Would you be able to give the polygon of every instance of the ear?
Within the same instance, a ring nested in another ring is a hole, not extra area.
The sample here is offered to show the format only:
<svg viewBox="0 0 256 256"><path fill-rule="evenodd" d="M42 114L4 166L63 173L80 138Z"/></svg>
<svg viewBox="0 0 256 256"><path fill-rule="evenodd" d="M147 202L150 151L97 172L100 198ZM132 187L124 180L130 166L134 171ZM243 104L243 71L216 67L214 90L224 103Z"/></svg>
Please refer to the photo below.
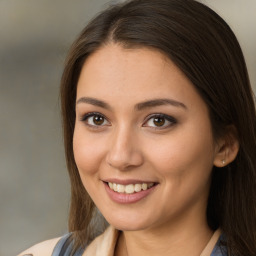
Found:
<svg viewBox="0 0 256 256"><path fill-rule="evenodd" d="M226 132L221 138L217 140L215 151L214 165L217 167L223 167L234 161L238 153L239 149L239 143L237 133L235 126L231 125L227 127Z"/></svg>

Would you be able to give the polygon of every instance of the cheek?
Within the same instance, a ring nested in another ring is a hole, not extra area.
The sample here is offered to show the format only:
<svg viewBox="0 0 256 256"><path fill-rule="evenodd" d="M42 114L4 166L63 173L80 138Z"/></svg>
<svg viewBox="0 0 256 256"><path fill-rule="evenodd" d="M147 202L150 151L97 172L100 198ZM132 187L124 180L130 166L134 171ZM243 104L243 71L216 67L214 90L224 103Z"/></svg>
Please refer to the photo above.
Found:
<svg viewBox="0 0 256 256"><path fill-rule="evenodd" d="M76 126L75 128L73 140L73 148L75 161L81 176L91 175L95 174L98 170L98 167L102 158L103 152L103 146L102 142L96 139L92 134L88 135L88 133L86 133L82 127Z"/></svg>
<svg viewBox="0 0 256 256"><path fill-rule="evenodd" d="M210 183L211 172L213 164L213 151L211 133L205 133L203 134L197 130L188 129L190 130L183 129L182 134L176 133L175 135L160 141L147 152L151 155L146 159L151 159L151 166L154 166L154 169L157 174L162 185L161 197L170 203L164 205L162 210L168 216L173 213L179 214L186 208L200 202L201 205L205 206L207 200Z"/></svg>
<svg viewBox="0 0 256 256"><path fill-rule="evenodd" d="M184 129L180 132L174 133L169 136L162 139L156 143L154 147L148 147L148 155L152 156L147 158L152 160L152 164L159 173L165 176L172 176L181 177L190 173L195 176L201 174L207 173L208 176L212 168L214 156L213 142L209 126L200 129L191 127Z"/></svg>

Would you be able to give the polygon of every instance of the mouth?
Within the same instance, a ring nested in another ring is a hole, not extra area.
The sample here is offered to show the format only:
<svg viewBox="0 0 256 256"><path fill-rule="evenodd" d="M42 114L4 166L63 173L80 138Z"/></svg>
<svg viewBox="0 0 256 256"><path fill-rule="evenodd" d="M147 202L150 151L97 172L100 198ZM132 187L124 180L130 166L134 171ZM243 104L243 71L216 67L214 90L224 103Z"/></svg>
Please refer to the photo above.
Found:
<svg viewBox="0 0 256 256"><path fill-rule="evenodd" d="M117 203L122 204L129 204L138 202L152 194L155 189L159 183L142 181L140 180L128 180L110 179L112 180L107 180L103 181L107 193L111 200Z"/></svg>
<svg viewBox="0 0 256 256"><path fill-rule="evenodd" d="M145 191L151 188L157 184L152 182L148 183L143 183L127 184L127 185L115 183L109 182L105 182L111 190L118 193L127 194L131 194L138 193L142 191Z"/></svg>

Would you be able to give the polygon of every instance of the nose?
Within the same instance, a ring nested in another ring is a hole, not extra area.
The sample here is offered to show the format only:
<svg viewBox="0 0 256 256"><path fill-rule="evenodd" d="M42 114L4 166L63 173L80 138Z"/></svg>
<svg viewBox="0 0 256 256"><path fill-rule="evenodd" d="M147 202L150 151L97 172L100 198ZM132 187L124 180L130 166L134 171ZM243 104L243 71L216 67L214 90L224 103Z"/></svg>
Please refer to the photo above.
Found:
<svg viewBox="0 0 256 256"><path fill-rule="evenodd" d="M111 137L111 141L109 145L109 149L106 158L107 163L112 167L121 171L124 171L141 166L143 163L143 157L142 153L141 148L138 142L137 137L131 128L126 127L114 130Z"/></svg>

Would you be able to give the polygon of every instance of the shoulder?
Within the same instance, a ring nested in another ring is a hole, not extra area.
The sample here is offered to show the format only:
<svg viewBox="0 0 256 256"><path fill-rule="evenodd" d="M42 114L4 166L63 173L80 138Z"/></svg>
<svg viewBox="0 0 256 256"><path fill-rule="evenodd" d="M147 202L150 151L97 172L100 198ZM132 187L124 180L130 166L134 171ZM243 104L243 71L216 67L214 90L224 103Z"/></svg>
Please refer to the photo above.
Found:
<svg viewBox="0 0 256 256"><path fill-rule="evenodd" d="M56 245L61 238L61 237L57 238L56 238L39 243L26 250L18 255L19 256L31 255L32 254L34 256L51 256L54 249Z"/></svg>
<svg viewBox="0 0 256 256"><path fill-rule="evenodd" d="M91 244L87 247L83 256L91 256L114 255L114 251L119 234L119 231L114 228L115 227L109 226L105 231L105 232L93 240Z"/></svg>

